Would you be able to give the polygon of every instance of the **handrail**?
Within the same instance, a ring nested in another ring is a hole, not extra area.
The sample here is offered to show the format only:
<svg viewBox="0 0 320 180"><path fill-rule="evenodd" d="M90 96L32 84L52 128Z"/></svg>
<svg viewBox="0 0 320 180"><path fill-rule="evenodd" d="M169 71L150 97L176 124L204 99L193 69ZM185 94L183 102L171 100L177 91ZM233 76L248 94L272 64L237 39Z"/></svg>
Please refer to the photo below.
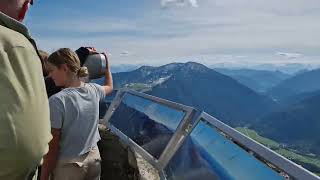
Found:
<svg viewBox="0 0 320 180"><path fill-rule="evenodd" d="M286 173L290 176L296 179L307 180L305 179L312 180L319 180L320 178L311 172L301 166L300 166L284 157L273 151L256 141L244 135L233 128L227 125L215 118L205 112L202 112L197 121L200 121L201 117L207 121L234 141L238 143L246 148L251 151L257 154L259 157L280 169Z"/></svg>

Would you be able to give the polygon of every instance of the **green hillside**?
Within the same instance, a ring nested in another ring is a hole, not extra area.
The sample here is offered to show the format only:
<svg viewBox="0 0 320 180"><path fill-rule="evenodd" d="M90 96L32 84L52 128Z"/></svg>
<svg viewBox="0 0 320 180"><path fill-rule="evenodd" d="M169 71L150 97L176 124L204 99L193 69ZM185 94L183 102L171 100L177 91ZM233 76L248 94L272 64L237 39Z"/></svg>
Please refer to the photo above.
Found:
<svg viewBox="0 0 320 180"><path fill-rule="evenodd" d="M261 136L256 132L253 130L247 128L239 127L236 130L258 142L273 150L279 154L295 162L296 163L301 165L307 169L308 169L318 175L320 174L320 159L315 156L316 155L308 154L310 155L302 154L297 151L292 149L288 149L276 142L267 138Z"/></svg>

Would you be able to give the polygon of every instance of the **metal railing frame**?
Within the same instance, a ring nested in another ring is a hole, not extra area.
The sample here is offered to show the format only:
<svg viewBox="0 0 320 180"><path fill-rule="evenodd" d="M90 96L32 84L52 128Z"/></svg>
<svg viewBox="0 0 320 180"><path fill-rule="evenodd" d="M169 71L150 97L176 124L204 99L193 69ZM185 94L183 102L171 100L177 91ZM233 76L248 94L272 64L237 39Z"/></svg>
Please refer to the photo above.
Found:
<svg viewBox="0 0 320 180"><path fill-rule="evenodd" d="M102 122L104 124L108 126L115 134L119 136L122 141L127 144L137 152L145 159L159 170L162 170L167 164L174 154L175 151L179 148L185 137L186 132L184 131L189 127L185 127L191 122L193 115L196 111L194 108L163 99L153 96L138 92L130 90L119 90L115 98L112 102ZM121 103L126 94L130 94L136 96L147 99L162 105L184 112L185 114L183 118L179 124L164 150L160 156L158 160L137 144L109 122L113 114L117 108Z"/></svg>
<svg viewBox="0 0 320 180"><path fill-rule="evenodd" d="M320 180L320 178L314 174L302 167L289 160L269 149L263 145L246 136L203 111L201 112L192 107L187 106L153 96L130 90L119 90L116 96L112 102L104 118L103 123L107 125L115 134L119 136L122 141L131 147L158 170L162 178L165 177L164 169L179 148L183 143L185 139L192 131L201 120L204 120L210 124L225 135L231 140L240 145L246 148L246 150L252 152L260 158L276 167L278 169L289 175L291 178L305 180ZM183 119L179 124L174 134L171 138L168 144L162 153L159 159L154 158L154 157L115 127L109 122L110 118L121 102L126 94L129 94L147 99L160 104L182 111L186 113Z"/></svg>

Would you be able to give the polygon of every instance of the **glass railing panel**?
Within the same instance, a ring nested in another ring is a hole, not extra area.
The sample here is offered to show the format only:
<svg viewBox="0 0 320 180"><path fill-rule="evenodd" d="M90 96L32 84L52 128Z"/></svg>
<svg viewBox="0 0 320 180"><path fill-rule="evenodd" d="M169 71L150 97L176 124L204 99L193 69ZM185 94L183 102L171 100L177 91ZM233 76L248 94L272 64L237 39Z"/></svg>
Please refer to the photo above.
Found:
<svg viewBox="0 0 320 180"><path fill-rule="evenodd" d="M179 124L183 119L185 115L185 111L174 109L169 107L151 100L138 96L127 93L124 96L120 104L115 111L112 116L109 122L115 127L154 157L158 159L167 145L173 135Z"/></svg>
<svg viewBox="0 0 320 180"><path fill-rule="evenodd" d="M247 152L224 136L205 120L200 120L199 122L181 146L165 168L165 173L168 180L178 180L182 179L187 180L213 180L211 179L236 180L271 180L284 179L282 176Z"/></svg>
<svg viewBox="0 0 320 180"><path fill-rule="evenodd" d="M113 90L110 94L105 97L104 101L100 102L99 105L99 119L103 119L111 103L116 96L117 92L117 90Z"/></svg>
<svg viewBox="0 0 320 180"><path fill-rule="evenodd" d="M113 90L110 94L105 97L105 102L106 102L110 104L116 96L116 95L118 91L119 90Z"/></svg>

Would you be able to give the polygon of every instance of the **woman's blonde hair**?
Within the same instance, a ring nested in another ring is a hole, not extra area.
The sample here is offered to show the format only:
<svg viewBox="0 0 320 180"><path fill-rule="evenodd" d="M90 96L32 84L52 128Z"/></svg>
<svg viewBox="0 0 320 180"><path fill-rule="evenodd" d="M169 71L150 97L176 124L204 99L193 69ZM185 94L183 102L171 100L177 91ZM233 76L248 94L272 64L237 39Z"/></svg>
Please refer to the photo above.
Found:
<svg viewBox="0 0 320 180"><path fill-rule="evenodd" d="M70 49L68 48L62 48L52 53L48 58L48 62L60 68L62 64L66 64L70 70L70 71L74 73L79 77L84 77L88 76L88 69L85 67L81 67L80 65L80 61L76 53Z"/></svg>

